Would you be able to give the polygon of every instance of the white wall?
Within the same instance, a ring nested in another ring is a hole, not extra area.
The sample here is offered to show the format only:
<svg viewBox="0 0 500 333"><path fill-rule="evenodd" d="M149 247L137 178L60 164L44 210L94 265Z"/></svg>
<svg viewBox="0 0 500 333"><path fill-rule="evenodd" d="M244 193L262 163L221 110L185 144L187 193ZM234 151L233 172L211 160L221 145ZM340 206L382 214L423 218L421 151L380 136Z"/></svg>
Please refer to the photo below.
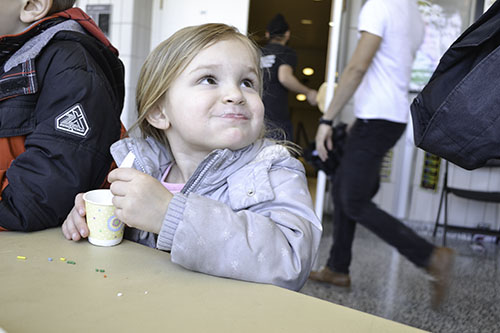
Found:
<svg viewBox="0 0 500 333"><path fill-rule="evenodd" d="M454 225L470 227L477 227L478 223L489 224L492 229L499 229L500 212L498 203L487 203L455 197L454 195L449 195L448 200L448 223ZM416 170L412 184L412 199L408 219L418 221L434 222L437 216L439 202L444 176L444 161L441 162L439 185L436 191L421 188L420 186L422 169L424 161L424 154L419 148L416 160ZM466 189L481 191L499 191L500 187L500 168L485 168L472 171L468 171L451 164L449 170L449 186ZM443 211L442 211L440 220L443 221Z"/></svg>
<svg viewBox="0 0 500 333"><path fill-rule="evenodd" d="M108 4L112 5L111 21L111 29L109 38L111 42L120 52L120 58L124 64L125 68L125 101L121 119L127 129L136 120L135 97L135 89L140 68L150 50L151 21L152 11L152 0L78 0L76 5L84 10L88 4Z"/></svg>
<svg viewBox="0 0 500 333"><path fill-rule="evenodd" d="M243 35L247 33L250 0L206 0L202 1L196 0L153 0L153 9L152 26L153 31L151 41L151 48L153 48L178 30L186 26L197 25L205 23L224 23L235 26Z"/></svg>

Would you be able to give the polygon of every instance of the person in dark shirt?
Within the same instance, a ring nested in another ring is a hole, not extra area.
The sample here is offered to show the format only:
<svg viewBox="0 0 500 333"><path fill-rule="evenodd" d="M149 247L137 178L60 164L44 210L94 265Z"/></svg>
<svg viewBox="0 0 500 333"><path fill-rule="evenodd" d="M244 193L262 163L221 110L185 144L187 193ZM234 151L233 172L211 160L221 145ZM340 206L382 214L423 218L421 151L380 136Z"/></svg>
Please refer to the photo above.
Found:
<svg viewBox="0 0 500 333"><path fill-rule="evenodd" d="M290 117L288 102L288 91L305 94L309 103L315 107L316 103L317 90L311 89L304 85L295 77L293 73L297 63L297 56L295 51L286 45L290 38L290 32L289 27L283 15L278 14L267 24L266 38L270 41L262 49L262 54L261 65L264 69L264 85L263 100L265 108L265 115L267 124L271 131L271 136L276 139L285 139L293 142L293 129ZM285 133L277 133L272 129L281 129Z"/></svg>

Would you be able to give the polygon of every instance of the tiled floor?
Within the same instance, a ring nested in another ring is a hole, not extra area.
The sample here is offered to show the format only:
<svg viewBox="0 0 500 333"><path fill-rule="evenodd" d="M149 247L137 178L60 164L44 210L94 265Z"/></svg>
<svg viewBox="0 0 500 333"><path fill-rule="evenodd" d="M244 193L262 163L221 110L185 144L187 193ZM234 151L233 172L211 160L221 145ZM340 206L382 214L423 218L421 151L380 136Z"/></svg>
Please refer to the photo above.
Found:
<svg viewBox="0 0 500 333"><path fill-rule="evenodd" d="M482 251L472 248L467 236L459 237L449 234L448 245L456 250L457 254L454 270L450 297L439 311L433 311L430 306L429 282L423 272L414 266L396 251L361 226L357 230L353 250L353 261L351 267L352 287L348 290L309 280L301 291L302 293L412 326L434 332L466 333L481 332L500 332L500 246L490 242L485 243ZM327 259L331 243L332 222L331 217L326 216L323 223L324 232L321 244L318 265L324 265ZM418 231L433 242L428 231L422 230ZM435 240L441 245L441 237Z"/></svg>

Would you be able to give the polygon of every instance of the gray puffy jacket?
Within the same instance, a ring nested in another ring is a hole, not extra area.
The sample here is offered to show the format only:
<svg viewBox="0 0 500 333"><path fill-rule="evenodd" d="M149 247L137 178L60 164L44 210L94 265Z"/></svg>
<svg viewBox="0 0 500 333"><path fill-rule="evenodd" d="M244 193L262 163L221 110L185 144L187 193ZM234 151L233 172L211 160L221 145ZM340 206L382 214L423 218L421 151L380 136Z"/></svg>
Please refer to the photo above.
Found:
<svg viewBox="0 0 500 333"><path fill-rule="evenodd" d="M321 225L314 212L302 164L290 155L286 148L266 140L261 140L236 152L228 149L214 151L207 156L180 192L170 202L159 236L130 228L126 233L126 238L163 250L171 251L171 261L188 269L214 275L248 281L273 284L298 291L307 280L318 250L322 229ZM172 161L172 156L167 149L151 139L128 138L117 142L111 148L111 153L119 166L130 150L137 156L133 167L160 180L165 169Z"/></svg>

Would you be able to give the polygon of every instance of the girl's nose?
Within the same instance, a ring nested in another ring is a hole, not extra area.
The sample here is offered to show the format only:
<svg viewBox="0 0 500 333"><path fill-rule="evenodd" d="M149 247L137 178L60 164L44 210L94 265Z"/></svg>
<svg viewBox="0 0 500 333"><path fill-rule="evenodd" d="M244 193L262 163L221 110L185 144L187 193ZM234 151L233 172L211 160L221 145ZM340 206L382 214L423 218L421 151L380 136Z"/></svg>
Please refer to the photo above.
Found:
<svg viewBox="0 0 500 333"><path fill-rule="evenodd" d="M223 101L225 103L230 103L238 105L243 104L245 104L246 101L244 96L240 88L235 86L231 87L227 87L224 94Z"/></svg>

